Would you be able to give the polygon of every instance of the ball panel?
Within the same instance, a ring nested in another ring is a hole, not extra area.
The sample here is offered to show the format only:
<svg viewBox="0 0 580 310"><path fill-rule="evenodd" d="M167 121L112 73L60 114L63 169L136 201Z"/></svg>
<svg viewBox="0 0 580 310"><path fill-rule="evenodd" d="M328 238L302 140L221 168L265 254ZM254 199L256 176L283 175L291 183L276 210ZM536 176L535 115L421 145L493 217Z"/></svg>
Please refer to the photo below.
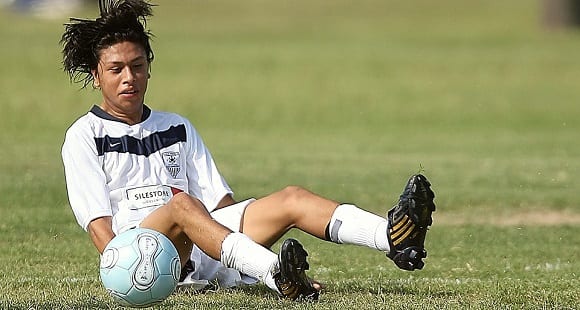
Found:
<svg viewBox="0 0 580 310"><path fill-rule="evenodd" d="M109 269L115 266L117 262L119 257L119 253L117 249L115 248L109 248L105 250L104 251L101 257L100 263L100 267L101 269L106 268L104 269Z"/></svg>
<svg viewBox="0 0 580 310"><path fill-rule="evenodd" d="M111 292L112 291L117 293L122 296L127 295L133 286L132 281L127 281L126 279L130 278L131 274L129 270L118 268L114 269L110 269L105 272L101 271L101 279L104 286L106 288Z"/></svg>
<svg viewBox="0 0 580 310"><path fill-rule="evenodd" d="M179 256L177 255L178 256L174 256L172 260L172 274L175 284L176 286L178 282L181 275L181 265Z"/></svg>
<svg viewBox="0 0 580 310"><path fill-rule="evenodd" d="M155 283L151 288L151 294L152 298L164 298L170 295L174 291L176 283L172 275L160 275Z"/></svg>
<svg viewBox="0 0 580 310"><path fill-rule="evenodd" d="M123 245L115 249L118 251L119 258L116 263L114 267L130 270L135 265L137 260L138 260L139 256L138 252L132 244L127 245Z"/></svg>
<svg viewBox="0 0 580 310"><path fill-rule="evenodd" d="M173 265L172 267L174 257L176 256L169 253L166 251L160 251L156 260L157 264L157 268L160 274L172 274L173 270Z"/></svg>
<svg viewBox="0 0 580 310"><path fill-rule="evenodd" d="M133 304L125 298L128 296L125 294L121 294L113 290L109 290L109 288L107 291L116 303L123 306L127 306L129 307L133 306Z"/></svg>
<svg viewBox="0 0 580 310"><path fill-rule="evenodd" d="M159 243L158 236L146 232L138 235L136 244L138 248L139 257L133 273L133 281L137 289L142 290L146 290L151 287L159 274L159 264L163 263L163 259L157 259L163 250Z"/></svg>
<svg viewBox="0 0 580 310"><path fill-rule="evenodd" d="M132 307L144 307L152 305L161 301L161 300L153 298L150 290L144 291L140 290L135 287L133 287L126 296L125 299Z"/></svg>

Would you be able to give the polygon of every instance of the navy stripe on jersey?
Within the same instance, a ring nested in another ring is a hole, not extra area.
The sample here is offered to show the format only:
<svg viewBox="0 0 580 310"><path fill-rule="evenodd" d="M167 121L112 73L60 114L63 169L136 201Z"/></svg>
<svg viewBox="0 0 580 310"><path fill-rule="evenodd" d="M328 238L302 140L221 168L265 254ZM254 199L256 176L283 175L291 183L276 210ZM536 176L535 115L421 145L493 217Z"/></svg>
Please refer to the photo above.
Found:
<svg viewBox="0 0 580 310"><path fill-rule="evenodd" d="M182 125L172 126L166 130L153 133L147 137L140 139L126 135L121 137L111 137L107 135L103 137L95 137L96 148L99 156L101 156L108 152L127 153L138 155L143 155L147 157L163 148L167 147L179 142L186 142L186 132L185 125L181 124Z"/></svg>

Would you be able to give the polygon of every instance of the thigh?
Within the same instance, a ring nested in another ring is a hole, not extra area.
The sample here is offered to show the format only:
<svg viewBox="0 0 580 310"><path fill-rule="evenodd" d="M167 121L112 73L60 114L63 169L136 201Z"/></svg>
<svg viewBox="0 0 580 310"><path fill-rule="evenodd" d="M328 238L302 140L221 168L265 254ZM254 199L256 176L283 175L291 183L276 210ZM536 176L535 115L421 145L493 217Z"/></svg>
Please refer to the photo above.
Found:
<svg viewBox="0 0 580 310"><path fill-rule="evenodd" d="M221 253L221 244L231 230L221 224L212 218L210 214L202 203L196 198L185 193L178 193L170 199L168 203L152 212L140 223L144 227L153 229L163 233L171 239L180 253L181 258L187 257L191 251L192 243L197 245L202 250L212 258L219 260Z"/></svg>
<svg viewBox="0 0 580 310"><path fill-rule="evenodd" d="M165 205L155 210L151 213L140 223L139 227L152 229L161 233L168 237L172 242L176 248L179 254L182 266L186 263L189 258L193 244L184 232L172 219L171 211L168 205Z"/></svg>
<svg viewBox="0 0 580 310"><path fill-rule="evenodd" d="M332 215L338 204L337 202L324 198L300 187L290 186L280 191L255 201L248 205L244 212L241 231L250 237L255 241L265 246L269 247L282 237L289 230L295 227L303 231L319 238L324 238L326 227Z"/></svg>

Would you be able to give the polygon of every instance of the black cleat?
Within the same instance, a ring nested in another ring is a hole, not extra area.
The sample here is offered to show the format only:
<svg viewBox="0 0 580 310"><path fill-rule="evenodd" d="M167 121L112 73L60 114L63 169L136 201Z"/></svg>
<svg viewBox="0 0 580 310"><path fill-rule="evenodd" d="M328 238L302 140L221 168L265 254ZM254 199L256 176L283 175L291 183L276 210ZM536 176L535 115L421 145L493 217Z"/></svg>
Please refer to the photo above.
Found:
<svg viewBox="0 0 580 310"><path fill-rule="evenodd" d="M186 279L190 273L194 272L195 268L194 269L192 261L188 259L188 260L185 265L181 268L181 272L179 280L179 284L180 283L186 280Z"/></svg>
<svg viewBox="0 0 580 310"><path fill-rule="evenodd" d="M411 176L396 206L389 210L387 216L389 227L387 234L391 251L386 255L392 259L399 268L406 270L422 269L424 265L422 259L426 257L427 253L424 247L424 242L428 228L432 223L431 213L435 211L435 204L432 202L435 196L433 192L430 188L431 185L424 175L419 174Z"/></svg>
<svg viewBox="0 0 580 310"><path fill-rule="evenodd" d="M297 240L293 239L288 239L283 242L279 255L280 271L274 277L276 285L282 296L287 299L305 301L317 301L319 296L319 291L314 288L306 276L305 271L309 269L309 265L307 261L308 254Z"/></svg>

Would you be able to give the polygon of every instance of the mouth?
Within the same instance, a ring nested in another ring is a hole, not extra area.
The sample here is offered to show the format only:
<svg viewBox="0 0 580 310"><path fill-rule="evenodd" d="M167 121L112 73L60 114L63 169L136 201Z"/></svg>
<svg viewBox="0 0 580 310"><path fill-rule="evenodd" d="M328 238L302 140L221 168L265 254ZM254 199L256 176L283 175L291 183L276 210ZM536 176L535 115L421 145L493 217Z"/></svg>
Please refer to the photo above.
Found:
<svg viewBox="0 0 580 310"><path fill-rule="evenodd" d="M119 95L126 97L130 97L138 95L139 91L134 89L127 89L129 90L125 90L119 93Z"/></svg>

